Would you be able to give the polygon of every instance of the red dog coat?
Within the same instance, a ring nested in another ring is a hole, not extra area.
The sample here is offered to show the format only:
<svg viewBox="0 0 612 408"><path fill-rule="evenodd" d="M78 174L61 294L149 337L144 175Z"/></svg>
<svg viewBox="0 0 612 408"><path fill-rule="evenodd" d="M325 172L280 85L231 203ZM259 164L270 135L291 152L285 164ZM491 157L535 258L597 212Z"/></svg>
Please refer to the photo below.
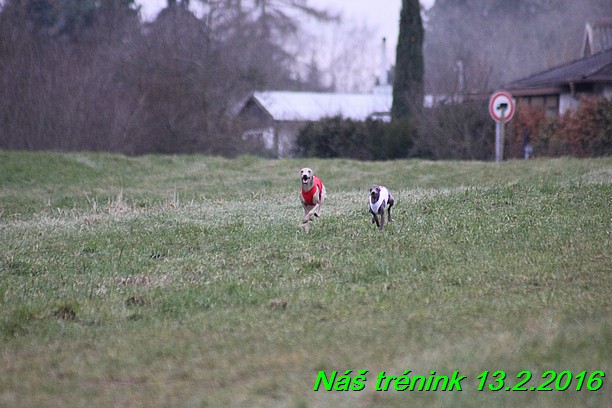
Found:
<svg viewBox="0 0 612 408"><path fill-rule="evenodd" d="M304 200L307 205L315 205L314 200L313 200L316 190L317 186L319 190L319 201L320 203L322 189L323 187L322 181L317 177L313 176L314 185L313 186L309 191L305 191L303 187L301 192Z"/></svg>

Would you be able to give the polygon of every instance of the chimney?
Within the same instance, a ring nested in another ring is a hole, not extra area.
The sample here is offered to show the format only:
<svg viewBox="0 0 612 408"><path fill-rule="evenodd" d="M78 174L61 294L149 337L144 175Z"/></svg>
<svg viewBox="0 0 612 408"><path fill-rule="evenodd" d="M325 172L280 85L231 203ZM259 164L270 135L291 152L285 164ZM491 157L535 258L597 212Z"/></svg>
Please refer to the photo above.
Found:
<svg viewBox="0 0 612 408"><path fill-rule="evenodd" d="M392 87L389 81L389 71L387 65L386 43L386 39L387 38L383 37L382 42L380 66L380 74L373 89L374 94L390 96L392 93Z"/></svg>
<svg viewBox="0 0 612 408"><path fill-rule="evenodd" d="M384 37L383 36L382 41L381 59L380 76L380 85L383 86L389 85L388 84L387 59L386 50L386 38Z"/></svg>

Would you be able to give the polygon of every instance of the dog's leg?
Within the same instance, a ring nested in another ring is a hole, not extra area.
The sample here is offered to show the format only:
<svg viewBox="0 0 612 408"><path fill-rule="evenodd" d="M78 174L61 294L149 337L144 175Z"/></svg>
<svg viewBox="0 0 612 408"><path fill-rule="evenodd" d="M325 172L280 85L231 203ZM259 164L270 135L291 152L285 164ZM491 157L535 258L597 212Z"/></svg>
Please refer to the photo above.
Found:
<svg viewBox="0 0 612 408"><path fill-rule="evenodd" d="M377 227L380 228L380 224L379 222L378 215L376 213L372 212L373 216L372 224L373 223L375 222Z"/></svg>
<svg viewBox="0 0 612 408"><path fill-rule="evenodd" d="M313 219L311 218L315 216L318 217L319 217L319 215L320 204L318 204L318 203L314 205L312 209L309 213L309 219Z"/></svg>
<svg viewBox="0 0 612 408"><path fill-rule="evenodd" d="M389 204L389 206L387 210L388 214L388 222L392 222L391 209L394 203L393 199L390 199Z"/></svg>
<svg viewBox="0 0 612 408"><path fill-rule="evenodd" d="M312 211L312 216L317 217L321 216L320 215L320 203L315 203L315 205Z"/></svg>
<svg viewBox="0 0 612 408"><path fill-rule="evenodd" d="M309 211L308 207L310 207L303 201L302 200L302 204L304 212L300 226L301 228L305 230L305 232L308 232L309 228L309 227L308 223L310 219L308 216Z"/></svg>
<svg viewBox="0 0 612 408"><path fill-rule="evenodd" d="M318 205L320 204L315 204L309 211L306 207L302 222L305 223L311 220L312 220L313 216L315 216L320 206Z"/></svg>
<svg viewBox="0 0 612 408"><path fill-rule="evenodd" d="M301 225L300 225L303 230L307 233L309 232L310 222L315 212L319 207L319 205L310 206L305 204L303 204L304 208L304 213Z"/></svg>
<svg viewBox="0 0 612 408"><path fill-rule="evenodd" d="M320 211L326 197L326 189L324 185L322 187L322 192L321 190L320 195L316 194L321 198L317 201L319 202L316 202L317 208L314 214L316 217L320 217Z"/></svg>
<svg viewBox="0 0 612 408"><path fill-rule="evenodd" d="M383 207L381 207L382 212L381 210L380 215L381 219L380 226L380 230L382 230L384 229L385 217L385 208Z"/></svg>
<svg viewBox="0 0 612 408"><path fill-rule="evenodd" d="M305 232L308 232L309 230L309 218L305 217L307 216L305 214L304 217L300 226Z"/></svg>

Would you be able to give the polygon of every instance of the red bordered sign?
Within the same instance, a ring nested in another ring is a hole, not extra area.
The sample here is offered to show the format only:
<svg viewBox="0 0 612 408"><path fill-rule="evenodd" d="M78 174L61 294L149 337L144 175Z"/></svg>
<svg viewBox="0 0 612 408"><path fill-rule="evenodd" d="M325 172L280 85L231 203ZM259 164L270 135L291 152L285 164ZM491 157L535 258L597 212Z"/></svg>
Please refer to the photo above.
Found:
<svg viewBox="0 0 612 408"><path fill-rule="evenodd" d="M503 121L507 122L511 120L514 114L515 110L515 102L512 96L509 92L503 91L498 91L493 94L490 99L489 104L489 112L492 118L497 122L502 122L502 110L503 108L504 116Z"/></svg>

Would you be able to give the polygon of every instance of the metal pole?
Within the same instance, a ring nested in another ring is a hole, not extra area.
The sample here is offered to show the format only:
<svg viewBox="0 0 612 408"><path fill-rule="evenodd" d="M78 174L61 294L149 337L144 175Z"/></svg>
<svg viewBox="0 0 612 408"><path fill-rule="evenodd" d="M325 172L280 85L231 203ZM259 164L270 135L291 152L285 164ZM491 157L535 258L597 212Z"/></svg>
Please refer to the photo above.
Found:
<svg viewBox="0 0 612 408"><path fill-rule="evenodd" d="M500 127L500 123L499 121L495 121L495 159L496 163L500 163L500 153L499 149L500 141L500 132L501 134Z"/></svg>
<svg viewBox="0 0 612 408"><path fill-rule="evenodd" d="M504 142L505 112L506 108L501 106L501 120L496 123L496 163L503 161L503 148Z"/></svg>

